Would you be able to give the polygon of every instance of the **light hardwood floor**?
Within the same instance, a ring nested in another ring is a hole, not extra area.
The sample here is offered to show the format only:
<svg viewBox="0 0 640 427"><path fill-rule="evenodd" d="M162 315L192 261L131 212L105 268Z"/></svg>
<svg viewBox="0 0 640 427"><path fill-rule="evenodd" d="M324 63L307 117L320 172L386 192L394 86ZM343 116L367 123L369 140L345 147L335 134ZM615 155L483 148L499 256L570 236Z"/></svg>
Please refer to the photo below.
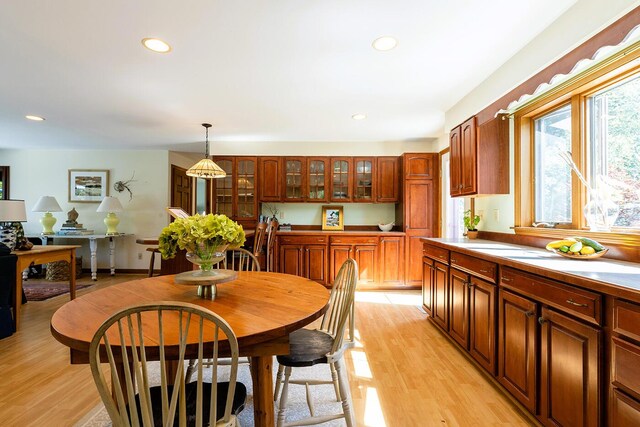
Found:
<svg viewBox="0 0 640 427"><path fill-rule="evenodd" d="M358 426L529 426L529 422L431 323L416 306L420 302L419 292L406 291L402 292L358 292L356 307L356 323L358 344L346 357ZM54 311L68 300L68 294L41 302L30 302L23 306L22 330L10 337L0 340L0 426L72 426L100 402L87 365L69 365L67 348L57 342L49 333L49 321ZM141 276L119 275L115 277L101 276L95 286L78 292L79 296L103 287ZM82 278L79 283L91 282L89 278Z"/></svg>

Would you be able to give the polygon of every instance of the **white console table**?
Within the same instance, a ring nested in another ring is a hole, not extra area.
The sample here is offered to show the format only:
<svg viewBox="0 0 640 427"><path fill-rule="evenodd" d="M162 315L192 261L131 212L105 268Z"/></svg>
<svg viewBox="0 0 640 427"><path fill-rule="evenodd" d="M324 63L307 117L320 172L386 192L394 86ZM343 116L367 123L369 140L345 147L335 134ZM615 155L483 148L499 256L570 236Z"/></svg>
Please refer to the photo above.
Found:
<svg viewBox="0 0 640 427"><path fill-rule="evenodd" d="M69 239L80 240L88 240L91 254L91 272L92 280L97 280L97 255L98 239L109 239L110 274L115 276L115 256L116 240L123 237L129 236L132 234L105 235L101 234L93 234L91 235L41 235L37 236L42 240L42 244L45 245L54 239L69 240Z"/></svg>

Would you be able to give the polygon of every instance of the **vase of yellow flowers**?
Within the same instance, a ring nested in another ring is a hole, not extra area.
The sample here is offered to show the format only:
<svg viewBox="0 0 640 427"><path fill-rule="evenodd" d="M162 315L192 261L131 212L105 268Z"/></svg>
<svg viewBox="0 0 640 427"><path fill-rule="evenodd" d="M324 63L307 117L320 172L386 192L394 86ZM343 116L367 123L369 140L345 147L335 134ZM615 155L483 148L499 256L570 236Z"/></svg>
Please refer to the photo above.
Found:
<svg viewBox="0 0 640 427"><path fill-rule="evenodd" d="M187 252L186 258L191 262L199 266L199 271L193 274L200 275L214 275L213 267L218 263L223 260L227 249L241 246L246 241L244 230L241 226L224 215L211 214L205 215L196 214L185 218L178 218L168 226L163 229L159 237L159 251L164 259L174 258L179 248Z"/></svg>

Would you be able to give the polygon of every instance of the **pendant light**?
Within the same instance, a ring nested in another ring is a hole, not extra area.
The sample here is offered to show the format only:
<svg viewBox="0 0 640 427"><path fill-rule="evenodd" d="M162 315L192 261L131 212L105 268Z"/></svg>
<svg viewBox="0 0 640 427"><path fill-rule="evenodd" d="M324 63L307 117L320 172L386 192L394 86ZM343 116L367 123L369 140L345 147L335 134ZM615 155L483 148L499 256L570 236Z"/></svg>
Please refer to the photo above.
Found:
<svg viewBox="0 0 640 427"><path fill-rule="evenodd" d="M187 170L186 174L192 177L209 179L218 178L222 178L226 176L226 172L210 159L209 151L208 130L212 125L208 123L203 123L202 125L206 130L206 136L205 157Z"/></svg>

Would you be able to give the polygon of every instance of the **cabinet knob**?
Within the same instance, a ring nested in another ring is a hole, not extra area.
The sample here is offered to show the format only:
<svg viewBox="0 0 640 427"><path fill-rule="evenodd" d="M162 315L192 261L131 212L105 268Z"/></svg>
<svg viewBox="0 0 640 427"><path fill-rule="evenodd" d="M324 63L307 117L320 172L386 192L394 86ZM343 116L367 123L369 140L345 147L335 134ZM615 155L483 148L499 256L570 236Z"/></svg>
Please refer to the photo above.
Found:
<svg viewBox="0 0 640 427"><path fill-rule="evenodd" d="M530 318L531 317L535 315L535 312L533 311L529 311L525 312L525 315Z"/></svg>
<svg viewBox="0 0 640 427"><path fill-rule="evenodd" d="M542 325L548 321L542 317L539 317L538 320L539 324Z"/></svg>
<svg viewBox="0 0 640 427"><path fill-rule="evenodd" d="M457 261L455 258L451 258L451 262L454 263L458 262ZM439 256L442 258L445 258L441 256Z"/></svg>
<svg viewBox="0 0 640 427"><path fill-rule="evenodd" d="M508 278L507 278L503 276L502 278L501 276L501 281L505 282L509 282L512 280Z"/></svg>
<svg viewBox="0 0 640 427"><path fill-rule="evenodd" d="M487 273L488 271L484 269L479 269L479 272L483 273Z"/></svg>

